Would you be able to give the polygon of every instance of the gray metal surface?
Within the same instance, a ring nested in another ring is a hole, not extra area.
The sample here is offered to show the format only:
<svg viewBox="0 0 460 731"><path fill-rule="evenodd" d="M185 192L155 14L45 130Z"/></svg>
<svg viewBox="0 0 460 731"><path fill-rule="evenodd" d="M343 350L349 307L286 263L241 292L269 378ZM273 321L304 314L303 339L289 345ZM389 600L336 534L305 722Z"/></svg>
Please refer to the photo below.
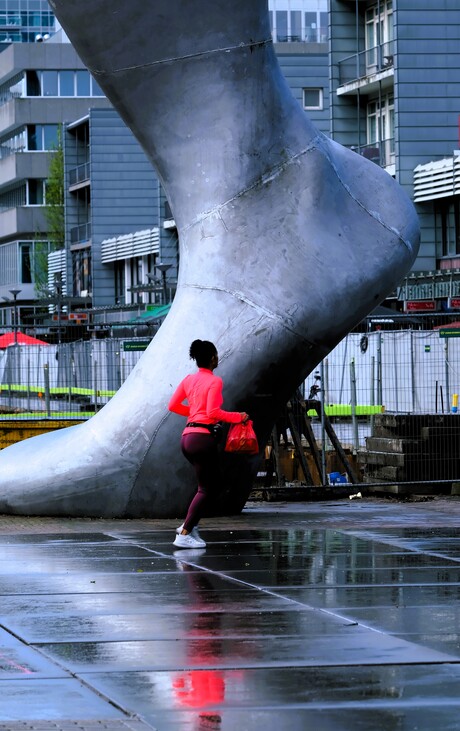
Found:
<svg viewBox="0 0 460 731"><path fill-rule="evenodd" d="M341 501L295 504L249 504L239 517L206 519L201 531L208 543L205 551L176 551L172 543L176 522L167 520L102 521L55 519L24 519L0 516L0 712L0 731L139 731L150 728L160 731L287 731L375 731L457 731L460 708L460 500L443 498L429 502L405 503L382 500Z"/></svg>
<svg viewBox="0 0 460 731"><path fill-rule="evenodd" d="M178 450L183 419L167 412L167 402L178 381L191 369L187 348L195 337L215 341L220 355L219 373L225 381L225 408L250 412L262 446L280 409L311 370L347 332L390 292L412 264L418 249L418 220L412 205L395 181L382 169L327 139L313 127L292 95L279 69L272 45L265 0L204 0L198 4L187 0L80 1L54 0L51 4L76 49L156 167L170 202L180 237L180 268L177 294L167 319L129 378L110 403L88 423L9 447L0 456L0 511L11 513L102 516L182 516L195 487L193 474ZM223 460L227 494L218 509L229 512L241 510L249 493L258 458Z"/></svg>
<svg viewBox="0 0 460 731"><path fill-rule="evenodd" d="M60 721L40 720L34 720L29 722L17 721L9 721L6 724L0 723L0 731L155 731L153 727L141 721L135 720L115 720L111 719L101 720L89 720L84 718L80 720L64 720Z"/></svg>

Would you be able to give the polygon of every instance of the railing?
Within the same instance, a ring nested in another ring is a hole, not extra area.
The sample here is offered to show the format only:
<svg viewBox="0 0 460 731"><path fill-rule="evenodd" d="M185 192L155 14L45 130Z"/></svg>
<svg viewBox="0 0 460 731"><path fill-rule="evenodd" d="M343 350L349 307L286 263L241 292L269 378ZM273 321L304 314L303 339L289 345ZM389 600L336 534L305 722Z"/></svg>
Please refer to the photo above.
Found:
<svg viewBox="0 0 460 731"><path fill-rule="evenodd" d="M303 43L327 43L327 28L318 28L314 30L306 27L304 34L297 34L289 35L277 32L273 34L273 41L276 43L288 43L292 42Z"/></svg>
<svg viewBox="0 0 460 731"><path fill-rule="evenodd" d="M91 166L89 161L70 170L69 175L69 182L70 186L73 186L89 180L90 178L90 174Z"/></svg>
<svg viewBox="0 0 460 731"><path fill-rule="evenodd" d="M91 240L91 223L87 221L87 223L74 227L70 231L70 243L73 244L82 243Z"/></svg>
<svg viewBox="0 0 460 731"><path fill-rule="evenodd" d="M21 98L22 98L22 96L20 92L16 92L4 91L0 93L0 106L14 99Z"/></svg>
<svg viewBox="0 0 460 731"><path fill-rule="evenodd" d="M339 71L339 86L363 79L393 67L394 63L394 40L366 50L343 59L338 63Z"/></svg>
<svg viewBox="0 0 460 731"><path fill-rule="evenodd" d="M395 163L395 156L394 137L380 141L372 142L362 146L352 147L354 151L381 166L383 168Z"/></svg>
<svg viewBox="0 0 460 731"><path fill-rule="evenodd" d="M0 145L0 160L6 159L12 155L19 153L22 153L26 151L26 146L22 145L15 148L11 147L7 145Z"/></svg>

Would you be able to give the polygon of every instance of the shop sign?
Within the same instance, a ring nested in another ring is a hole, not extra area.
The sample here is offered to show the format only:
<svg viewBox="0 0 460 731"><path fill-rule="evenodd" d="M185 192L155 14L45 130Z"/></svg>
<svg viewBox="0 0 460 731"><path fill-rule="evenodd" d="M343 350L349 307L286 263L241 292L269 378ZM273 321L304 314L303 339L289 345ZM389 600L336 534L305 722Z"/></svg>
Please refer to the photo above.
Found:
<svg viewBox="0 0 460 731"><path fill-rule="evenodd" d="M132 341L123 341L123 351L126 352L138 351L142 351L146 350L151 341L149 340L134 340Z"/></svg>
<svg viewBox="0 0 460 731"><path fill-rule="evenodd" d="M432 312L436 311L436 300L414 300L410 301L405 301L405 312Z"/></svg>
<svg viewBox="0 0 460 731"><path fill-rule="evenodd" d="M450 329L447 325L445 328L439 328L438 333L439 331L439 337L441 338L445 338L460 337L460 328L456 327L450 327Z"/></svg>

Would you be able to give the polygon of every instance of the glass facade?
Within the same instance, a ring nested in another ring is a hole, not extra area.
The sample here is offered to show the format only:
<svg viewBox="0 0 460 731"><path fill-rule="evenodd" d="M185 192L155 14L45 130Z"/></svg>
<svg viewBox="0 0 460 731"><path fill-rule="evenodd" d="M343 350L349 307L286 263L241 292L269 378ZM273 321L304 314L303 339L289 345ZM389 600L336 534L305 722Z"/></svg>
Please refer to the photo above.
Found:
<svg viewBox="0 0 460 731"><path fill-rule="evenodd" d="M26 72L25 85L21 90L21 96L70 97L78 97L105 96L97 83L86 69L81 70L30 70ZM20 87L16 82L15 91Z"/></svg>
<svg viewBox="0 0 460 731"><path fill-rule="evenodd" d="M19 267L19 282L23 284L32 283L36 283L46 281L48 268L48 256L53 247L49 241L18 241Z"/></svg>
<svg viewBox="0 0 460 731"><path fill-rule="evenodd" d="M278 43L289 42L323 43L327 41L328 33L327 0L269 0L269 13L273 40Z"/></svg>
<svg viewBox="0 0 460 731"><path fill-rule="evenodd" d="M55 31L55 16L46 0L0 0L0 43L23 42L35 42L43 39L46 34L52 35Z"/></svg>

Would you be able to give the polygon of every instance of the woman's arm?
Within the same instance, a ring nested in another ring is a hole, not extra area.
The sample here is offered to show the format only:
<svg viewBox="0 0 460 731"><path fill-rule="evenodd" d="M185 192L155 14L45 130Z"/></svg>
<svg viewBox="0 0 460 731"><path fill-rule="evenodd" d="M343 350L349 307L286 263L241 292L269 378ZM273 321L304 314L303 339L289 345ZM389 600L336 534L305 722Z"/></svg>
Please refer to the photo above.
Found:
<svg viewBox="0 0 460 731"><path fill-rule="evenodd" d="M183 416L188 417L190 412L189 406L182 402L186 399L186 395L183 383L183 380L176 389L170 400L168 404L168 410Z"/></svg>
<svg viewBox="0 0 460 731"><path fill-rule="evenodd" d="M211 386L208 392L207 401L207 412L208 418L212 421L223 421L229 423L238 423L247 421L248 415L244 412L231 412L220 409L223 402L222 390L223 386L222 380L216 376L215 382Z"/></svg>

